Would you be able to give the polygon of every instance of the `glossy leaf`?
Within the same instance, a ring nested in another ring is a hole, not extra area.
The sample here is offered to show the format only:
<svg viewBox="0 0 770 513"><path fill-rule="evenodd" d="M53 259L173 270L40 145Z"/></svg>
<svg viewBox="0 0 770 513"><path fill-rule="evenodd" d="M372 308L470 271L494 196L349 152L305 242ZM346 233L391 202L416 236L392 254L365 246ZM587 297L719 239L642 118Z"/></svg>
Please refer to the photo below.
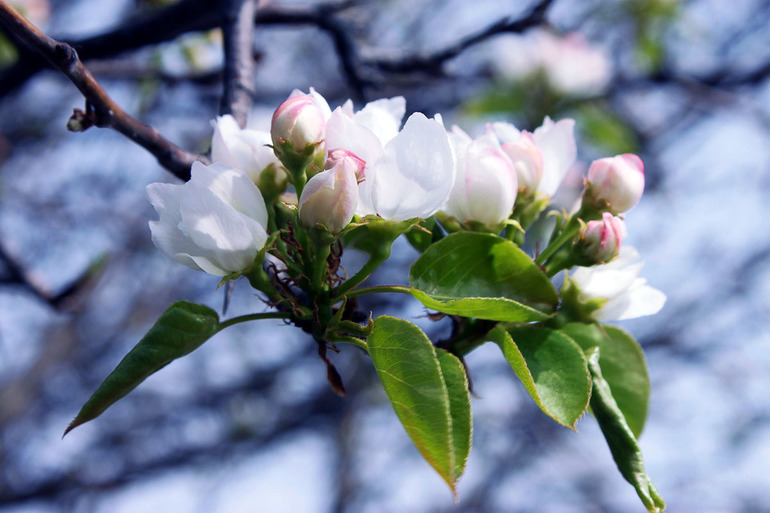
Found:
<svg viewBox="0 0 770 513"><path fill-rule="evenodd" d="M628 334L619 328L607 325L599 326L572 322L561 329L575 340L587 354L594 347L599 347L601 354L599 362L604 378L610 386L613 396L635 436L640 436L647 416L650 387L649 379L643 351L636 341Z"/></svg>
<svg viewBox="0 0 770 513"><path fill-rule="evenodd" d="M567 336L551 329L527 326L511 328L507 331L500 327L489 333L490 340L496 343L530 395L542 411L559 423L574 430L577 420L587 409L591 391L591 381L585 357L580 347Z"/></svg>
<svg viewBox="0 0 770 513"><path fill-rule="evenodd" d="M643 503L650 513L659 513L665 509L665 502L657 492L645 469L642 453L637 441L622 412L614 399L610 385L603 377L601 367L599 363L602 357L600 349L594 347L589 358L589 367L593 381L593 391L591 399L591 407L594 414L611 451L613 457L623 477L634 487Z"/></svg>
<svg viewBox="0 0 770 513"><path fill-rule="evenodd" d="M471 423L470 402L467 379L462 364L456 357L434 347L424 333L412 323L392 317L383 316L376 319L367 343L370 356L394 410L412 440L422 455L441 476L456 494L456 482L463 473L471 442Z"/></svg>
<svg viewBox="0 0 770 513"><path fill-rule="evenodd" d="M457 232L446 237L430 246L410 269L410 284L438 303L445 303L464 298L473 298L478 300L503 299L521 304L526 307L539 309L550 312L558 301L556 290L544 272L534 263L530 257L513 243L496 235L471 232ZM483 302L476 301L478 313L465 315L492 320L509 320L483 316ZM489 307L497 306L501 301L488 301Z"/></svg>
<svg viewBox="0 0 770 513"><path fill-rule="evenodd" d="M85 404L66 430L65 435L74 428L97 417L111 405L126 395L148 377L172 361L188 354L200 346L218 331L219 324L217 312L205 306L181 301L173 304L166 310L141 340L123 359Z"/></svg>
<svg viewBox="0 0 770 513"><path fill-rule="evenodd" d="M503 298L469 298L442 300L416 289L411 289L411 294L425 306L430 309L449 314L472 318L509 322L530 322L541 321L548 318L546 314L527 306L512 300Z"/></svg>

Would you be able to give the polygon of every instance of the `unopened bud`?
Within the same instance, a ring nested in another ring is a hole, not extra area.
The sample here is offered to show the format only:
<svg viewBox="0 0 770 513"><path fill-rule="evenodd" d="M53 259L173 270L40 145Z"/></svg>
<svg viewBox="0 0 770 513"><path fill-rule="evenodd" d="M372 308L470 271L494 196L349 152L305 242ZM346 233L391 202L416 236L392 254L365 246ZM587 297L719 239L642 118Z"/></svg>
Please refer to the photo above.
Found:
<svg viewBox="0 0 770 513"><path fill-rule="evenodd" d="M271 135L274 146L278 147L290 143L293 150L299 153L309 146L318 144L324 139L326 120L324 112L316 103L314 98L309 94L300 94L289 98L277 108L272 118Z"/></svg>
<svg viewBox="0 0 770 513"><path fill-rule="evenodd" d="M643 161L635 154L624 154L618 156L596 160L591 165L588 173L586 194L589 201L601 204L606 203L611 213L616 214L628 211L638 203L642 195L645 182Z"/></svg>
<svg viewBox="0 0 770 513"><path fill-rule="evenodd" d="M621 219L605 211L602 216L602 220L597 220L589 221L581 231L579 240L577 243L578 250L581 257L595 263L605 263L610 261L618 255L622 242L626 235L625 225Z"/></svg>
<svg viewBox="0 0 770 513"><path fill-rule="evenodd" d="M343 230L351 221L358 205L358 176L363 177L365 162L347 150L335 150L330 153L327 163L332 167L315 175L307 182L299 201L299 217L304 226L311 228L319 224L325 226L331 234L336 234Z"/></svg>
<svg viewBox="0 0 770 513"><path fill-rule="evenodd" d="M535 143L530 133L522 131L520 137L516 140L511 142L507 142L502 145L502 149L510 159L516 172L518 183L518 189L520 194L526 197L534 195L542 178L543 172L543 158L540 150Z"/></svg>

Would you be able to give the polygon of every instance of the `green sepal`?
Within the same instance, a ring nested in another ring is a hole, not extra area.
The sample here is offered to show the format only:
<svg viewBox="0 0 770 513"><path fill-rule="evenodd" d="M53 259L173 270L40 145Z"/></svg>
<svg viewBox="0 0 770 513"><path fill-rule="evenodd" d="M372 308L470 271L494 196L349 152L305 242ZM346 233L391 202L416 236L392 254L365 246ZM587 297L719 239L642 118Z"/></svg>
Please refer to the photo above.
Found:
<svg viewBox="0 0 770 513"><path fill-rule="evenodd" d="M110 406L126 395L148 377L171 362L190 353L199 347L219 330L219 320L216 312L205 306L183 301L179 301L171 305L160 317L135 347L126 355L112 372L102 383L81 409L75 418L65 430L64 435L76 427L96 418Z"/></svg>
<svg viewBox="0 0 770 513"><path fill-rule="evenodd" d="M422 221L418 224L413 226L406 234L406 238L410 243L418 252L422 253L426 250L434 243L442 239L445 235L440 225L436 220L434 215L429 218Z"/></svg>
<svg viewBox="0 0 770 513"><path fill-rule="evenodd" d="M613 457L622 475L635 489L642 502L650 513L659 513L665 510L665 502L656 490L645 469L642 452L633 433L613 396L611 388L603 376L600 364L600 348L594 348L588 359L588 364L593 380L593 388L590 404L595 417L607 442Z"/></svg>
<svg viewBox="0 0 770 513"><path fill-rule="evenodd" d="M285 191L289 183L289 176L287 170L277 163L272 163L261 171L257 180L256 184L260 191L266 204L270 205L274 203L279 199L281 194Z"/></svg>
<svg viewBox="0 0 770 513"><path fill-rule="evenodd" d="M567 275L565 275L563 284L559 293L562 298L562 304L558 317L563 325L572 321L587 324L595 323L594 313L601 309L608 301L606 298L596 297L585 300L581 299L581 293L575 282Z"/></svg>
<svg viewBox="0 0 770 513"><path fill-rule="evenodd" d="M389 254L393 241L401 235L409 231L416 225L423 221L421 218L414 218L403 221L393 221L370 215L363 218L357 223L352 223L345 231L344 240L345 244L354 247L371 255Z"/></svg>

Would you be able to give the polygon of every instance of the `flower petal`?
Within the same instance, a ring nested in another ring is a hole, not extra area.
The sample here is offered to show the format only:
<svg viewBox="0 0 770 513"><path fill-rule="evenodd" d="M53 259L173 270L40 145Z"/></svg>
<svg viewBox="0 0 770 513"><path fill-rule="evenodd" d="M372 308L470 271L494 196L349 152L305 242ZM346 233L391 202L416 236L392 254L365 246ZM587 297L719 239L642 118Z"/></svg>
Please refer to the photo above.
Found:
<svg viewBox="0 0 770 513"><path fill-rule="evenodd" d="M569 169L575 161L577 152L574 134L575 121L571 119L563 119L555 123L547 116L542 125L533 132L533 139L541 151L543 158L543 173L541 181L538 187L538 191L552 197L555 193Z"/></svg>
<svg viewBox="0 0 770 513"><path fill-rule="evenodd" d="M393 220L404 220L416 217L426 218L435 213L446 202L454 181L454 161L447 134L442 125L420 113L414 113L407 121L402 131L386 145L384 156L376 163L372 179L372 201L377 213L383 218Z"/></svg>
<svg viewBox="0 0 770 513"><path fill-rule="evenodd" d="M253 219L263 226L267 226L268 216L264 200L258 188L250 178L241 171L222 164L216 163L206 166L196 161L192 168L192 180L204 187L209 189L225 203L229 205L237 211Z"/></svg>
<svg viewBox="0 0 770 513"><path fill-rule="evenodd" d="M654 314L660 311L665 304L666 298L664 293L646 284L646 280L638 278L627 292L627 293L610 300L597 312L596 317L600 320L625 320Z"/></svg>
<svg viewBox="0 0 770 513"><path fill-rule="evenodd" d="M342 148L354 154L366 163L364 180L359 183L359 201L356 213L362 216L375 213L371 198L373 166L383 156L383 147L378 137L370 129L358 124L344 113L342 109L338 108L332 114L327 123L326 132L326 147L330 150Z"/></svg>
<svg viewBox="0 0 770 513"><path fill-rule="evenodd" d="M266 236L262 227L255 221L237 211L206 187L194 181L190 181L184 189L180 203L180 211L182 219L182 228L199 248L194 259L205 270L206 263L195 258L199 256L204 257L220 269L227 273L240 271L250 266ZM216 272L207 271L213 274L222 275Z"/></svg>
<svg viewBox="0 0 770 513"><path fill-rule="evenodd" d="M406 111L406 102L404 97L400 96L388 99L380 99L369 103L360 111L355 114L354 118L355 122L367 128L375 134L383 145L390 141L398 134L401 123Z"/></svg>
<svg viewBox="0 0 770 513"><path fill-rule="evenodd" d="M182 221L179 209L180 196L183 185L160 183L154 183L147 186L146 191L149 200L159 215L159 220L149 222L153 243L165 254L180 263L196 270L202 270L189 255L196 253L197 247L192 240L178 228Z"/></svg>

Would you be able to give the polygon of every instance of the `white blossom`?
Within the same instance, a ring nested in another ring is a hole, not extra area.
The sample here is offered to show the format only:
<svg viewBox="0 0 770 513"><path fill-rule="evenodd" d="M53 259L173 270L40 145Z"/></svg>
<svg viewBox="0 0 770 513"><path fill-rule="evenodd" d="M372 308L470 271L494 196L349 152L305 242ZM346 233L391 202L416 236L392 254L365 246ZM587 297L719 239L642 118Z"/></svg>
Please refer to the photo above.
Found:
<svg viewBox="0 0 770 513"><path fill-rule="evenodd" d="M511 215L517 193L517 177L512 162L503 151L493 134L487 133L473 140L456 125L449 135L456 158L456 173L454 185L445 209L446 213L461 221L476 221L491 227L497 227Z"/></svg>
<svg viewBox="0 0 770 513"><path fill-rule="evenodd" d="M213 124L214 128L214 134L212 140L211 156L213 162L220 162L240 170L247 174L255 183L259 183L262 173L270 169L274 170L276 182L283 182L286 178L286 171L270 146L271 142L270 132L251 129L242 129L231 115L225 115L217 118Z"/></svg>
<svg viewBox="0 0 770 513"><path fill-rule="evenodd" d="M363 110L351 116L352 106L346 105L334 111L328 121L326 129L326 143L328 148L343 148L354 153L366 163L365 178L359 185L359 205L357 211L359 215L376 214L386 219L399 221L417 217L426 218L435 213L446 202L454 180L454 163L447 133L441 124L417 112L409 117L401 131L394 132L393 126L398 126L397 119L402 113L402 98L369 103ZM377 124L376 119L387 121Z"/></svg>
<svg viewBox="0 0 770 513"><path fill-rule="evenodd" d="M635 248L624 245L615 259L606 264L589 267L577 267L570 277L580 291L580 299L586 301L595 298L608 299L604 306L593 314L597 320L625 320L654 314L661 310L666 300L665 293L646 284L646 280L639 277L644 262L637 262L639 255Z"/></svg>
<svg viewBox="0 0 770 513"><path fill-rule="evenodd" d="M243 172L220 163L205 165L196 161L192 167L190 180L183 184L154 183L147 186L148 198L159 215L159 220L149 222L154 244L167 255L178 262L194 269L220 276L242 271L251 266L258 252L266 243L267 210L260 191L251 179Z"/></svg>

